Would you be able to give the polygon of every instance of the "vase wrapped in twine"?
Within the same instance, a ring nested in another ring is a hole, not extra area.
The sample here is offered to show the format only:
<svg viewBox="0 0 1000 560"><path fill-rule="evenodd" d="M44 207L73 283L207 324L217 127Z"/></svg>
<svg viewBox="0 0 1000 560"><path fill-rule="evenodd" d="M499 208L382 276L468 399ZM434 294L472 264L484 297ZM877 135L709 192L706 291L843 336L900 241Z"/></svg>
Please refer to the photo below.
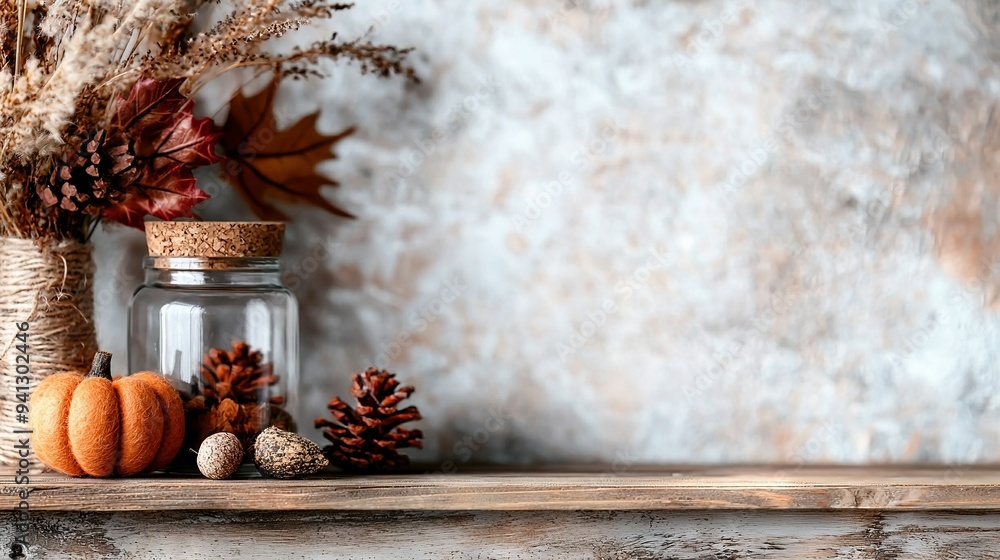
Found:
<svg viewBox="0 0 1000 560"><path fill-rule="evenodd" d="M93 260L90 246L76 241L39 242L35 240L0 237L0 381L0 463L6 471L20 463L18 440L31 435L15 433L29 428L18 409L18 404L26 404L18 396L24 393L24 365L27 360L28 395L34 391L40 381L50 374L71 370L85 371L97 349L93 312ZM31 472L39 472L43 467L33 453L28 457Z"/></svg>

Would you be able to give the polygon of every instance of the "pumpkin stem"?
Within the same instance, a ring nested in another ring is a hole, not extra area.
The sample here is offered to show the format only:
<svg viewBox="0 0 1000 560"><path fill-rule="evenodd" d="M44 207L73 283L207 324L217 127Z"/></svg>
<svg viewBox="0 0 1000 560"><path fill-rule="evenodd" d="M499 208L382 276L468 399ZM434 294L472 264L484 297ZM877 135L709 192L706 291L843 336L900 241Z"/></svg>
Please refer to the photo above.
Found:
<svg viewBox="0 0 1000 560"><path fill-rule="evenodd" d="M86 377L98 377L110 380L112 379L111 372L111 364L112 354L104 351L98 351L95 355L90 371Z"/></svg>

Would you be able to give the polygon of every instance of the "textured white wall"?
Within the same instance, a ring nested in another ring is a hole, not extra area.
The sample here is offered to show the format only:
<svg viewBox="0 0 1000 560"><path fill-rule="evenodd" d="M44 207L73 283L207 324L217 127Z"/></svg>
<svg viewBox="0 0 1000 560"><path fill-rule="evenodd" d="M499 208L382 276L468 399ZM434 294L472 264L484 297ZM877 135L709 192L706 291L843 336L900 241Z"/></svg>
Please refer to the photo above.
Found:
<svg viewBox="0 0 1000 560"><path fill-rule="evenodd" d="M295 209L285 255L303 305L305 425L335 392L346 396L349 373L378 361L416 386L428 447L417 458L454 463L599 460L624 462L841 461L998 461L998 292L1000 129L1000 10L993 0L616 2L505 0L361 1L337 28L348 37L374 25L374 39L415 47L420 87L339 71L328 82L288 86L281 105L289 117L322 107L326 130L359 125L328 170L344 184L329 196L360 216L353 222ZM122 355L126 293L138 282L142 237L116 228L98 235L101 280L123 289L99 310L102 343ZM232 217L229 195L206 203L205 217Z"/></svg>

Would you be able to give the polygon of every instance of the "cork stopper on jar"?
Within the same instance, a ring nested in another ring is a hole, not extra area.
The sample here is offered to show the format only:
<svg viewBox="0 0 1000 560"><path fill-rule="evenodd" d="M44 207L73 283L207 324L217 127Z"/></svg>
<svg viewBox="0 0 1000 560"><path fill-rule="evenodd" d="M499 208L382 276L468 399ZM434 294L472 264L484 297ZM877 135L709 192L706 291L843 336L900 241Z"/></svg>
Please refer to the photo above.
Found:
<svg viewBox="0 0 1000 560"><path fill-rule="evenodd" d="M234 257L238 258L257 257L276 257L280 254L285 225L278 222L164 222L149 222L145 223L147 246L151 257L190 257L203 258Z"/></svg>

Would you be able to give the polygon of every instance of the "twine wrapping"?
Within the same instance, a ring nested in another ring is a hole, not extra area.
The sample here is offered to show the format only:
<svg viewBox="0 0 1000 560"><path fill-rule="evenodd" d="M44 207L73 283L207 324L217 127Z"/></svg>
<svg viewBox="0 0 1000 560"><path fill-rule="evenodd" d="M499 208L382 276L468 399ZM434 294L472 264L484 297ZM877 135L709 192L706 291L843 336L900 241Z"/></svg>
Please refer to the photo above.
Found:
<svg viewBox="0 0 1000 560"><path fill-rule="evenodd" d="M93 260L90 246L76 241L63 241L44 243L33 240L0 237L0 381L0 465L10 467L18 464L17 440L27 436L13 433L17 429L29 429L18 420L17 404L25 404L18 399L17 366L21 354L18 323L27 322L27 352L29 359L29 394L34 391L40 381L50 374L71 370L85 371L97 349L95 329L93 319ZM29 457L32 472L40 472L43 466L33 453Z"/></svg>

